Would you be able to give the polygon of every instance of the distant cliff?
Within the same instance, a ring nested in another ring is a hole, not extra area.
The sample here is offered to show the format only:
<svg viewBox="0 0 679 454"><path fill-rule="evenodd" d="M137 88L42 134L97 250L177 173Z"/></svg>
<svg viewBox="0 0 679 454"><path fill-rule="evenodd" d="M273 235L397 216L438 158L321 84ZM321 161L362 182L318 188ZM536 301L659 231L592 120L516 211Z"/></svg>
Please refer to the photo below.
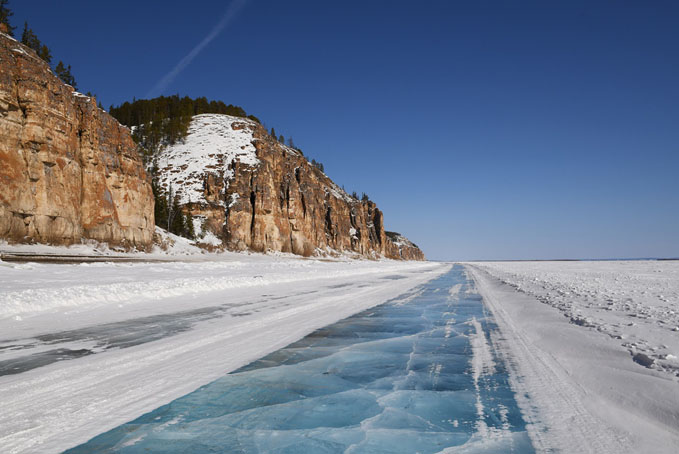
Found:
<svg viewBox="0 0 679 454"><path fill-rule="evenodd" d="M48 65L31 50L8 36L0 33L0 239L19 242L37 242L57 244L79 243L83 237L110 243L144 248L151 244L154 230L152 190L136 147L127 128L96 106L96 100L77 93L53 74Z"/></svg>
<svg viewBox="0 0 679 454"><path fill-rule="evenodd" d="M163 148L154 159L158 180L163 189L177 195L184 210L192 215L197 234L211 244L223 244L232 250L281 251L307 256L317 253L351 253L367 257L383 256L396 259L424 260L424 255L414 244L398 234L385 234L383 214L372 201L360 201L348 195L299 152L278 142L257 122L244 118L214 114L194 115L185 140Z"/></svg>

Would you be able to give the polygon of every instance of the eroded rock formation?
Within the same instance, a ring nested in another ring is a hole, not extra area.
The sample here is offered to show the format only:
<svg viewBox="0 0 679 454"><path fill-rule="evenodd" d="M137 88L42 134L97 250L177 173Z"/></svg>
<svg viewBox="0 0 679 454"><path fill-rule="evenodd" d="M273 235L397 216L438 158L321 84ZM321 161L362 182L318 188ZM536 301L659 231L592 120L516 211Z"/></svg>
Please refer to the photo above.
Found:
<svg viewBox="0 0 679 454"><path fill-rule="evenodd" d="M144 248L151 244L154 228L152 191L135 144L128 130L96 105L96 100L77 93L53 74L48 65L31 50L4 34L0 34L0 238L16 242L36 242L56 244L80 243L82 237L110 243Z"/></svg>
<svg viewBox="0 0 679 454"><path fill-rule="evenodd" d="M318 169L310 164L300 152L281 144L270 136L262 126L251 120L223 115L207 114L194 117L185 142L164 149L156 159L161 185L177 194L185 210L193 215L197 232L222 241L229 249L262 251L273 250L308 256L316 253L349 252L368 257L383 256L396 259L424 260L424 255L416 246L398 234L386 235L384 227L383 214L373 202L356 200L347 194Z"/></svg>

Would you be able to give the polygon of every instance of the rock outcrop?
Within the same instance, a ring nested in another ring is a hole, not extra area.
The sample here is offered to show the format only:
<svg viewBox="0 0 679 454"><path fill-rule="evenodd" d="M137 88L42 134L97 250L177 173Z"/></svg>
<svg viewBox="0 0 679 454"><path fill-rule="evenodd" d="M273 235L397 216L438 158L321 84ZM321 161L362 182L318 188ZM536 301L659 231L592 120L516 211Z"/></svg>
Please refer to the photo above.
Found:
<svg viewBox="0 0 679 454"><path fill-rule="evenodd" d="M385 257L397 259L425 260L420 249L399 234L385 234L383 214L372 201L360 201L347 194L295 149L283 145L269 135L261 125L248 119L215 114L194 116L185 142L164 148L158 155L155 162L161 186L178 197L184 210L193 216L195 229L210 244L220 243L233 250L278 251L308 256L319 253L351 253L366 257Z"/></svg>
<svg viewBox="0 0 679 454"><path fill-rule="evenodd" d="M145 248L151 245L154 233L153 194L144 166L129 130L97 106L95 99L79 94L56 77L46 63L31 50L0 32L0 238L14 242L34 242L56 244L78 243L84 238L120 245ZM279 251L303 255L347 253L366 257L423 260L425 255L402 235L385 232L382 213L372 201L360 201L348 195L298 151L280 143L255 121L226 115L206 114L193 117L186 140L162 149L154 159L161 187L178 196L183 210L190 213L201 242L234 250Z"/></svg>
<svg viewBox="0 0 679 454"><path fill-rule="evenodd" d="M151 187L135 144L128 130L96 105L96 100L77 93L53 74L48 65L31 50L5 34L0 34L0 238L15 242L36 242L56 244L79 243L83 237L113 244L145 248L151 244L154 230L153 199Z"/></svg>

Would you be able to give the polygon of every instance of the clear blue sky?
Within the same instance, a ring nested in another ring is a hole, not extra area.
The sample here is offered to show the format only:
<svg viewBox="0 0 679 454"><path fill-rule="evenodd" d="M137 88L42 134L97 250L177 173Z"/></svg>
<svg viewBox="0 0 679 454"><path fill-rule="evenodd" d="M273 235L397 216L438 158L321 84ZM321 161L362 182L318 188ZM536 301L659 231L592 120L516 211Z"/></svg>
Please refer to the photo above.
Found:
<svg viewBox="0 0 679 454"><path fill-rule="evenodd" d="M308 1L248 0L229 23L161 93L208 97L240 105L286 136L291 135L307 155L324 163L327 174L349 191L366 192L384 210L387 229L401 231L421 246L430 259L503 259L679 256L679 2L673 1ZM52 1L10 0L18 34L25 19L56 57L72 65L80 90L96 93L105 106L146 96L173 67L209 34L227 11L228 1Z"/></svg>

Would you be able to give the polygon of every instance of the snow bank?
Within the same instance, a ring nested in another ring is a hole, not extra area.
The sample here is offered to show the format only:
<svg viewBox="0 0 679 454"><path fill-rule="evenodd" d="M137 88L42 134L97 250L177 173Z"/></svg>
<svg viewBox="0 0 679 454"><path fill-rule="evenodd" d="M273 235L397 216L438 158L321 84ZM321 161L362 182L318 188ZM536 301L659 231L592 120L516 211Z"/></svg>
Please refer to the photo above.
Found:
<svg viewBox="0 0 679 454"><path fill-rule="evenodd" d="M31 283L31 279L43 273L50 273L53 265L39 264L24 264L11 267L0 275L0 285L4 290L0 297L0 319L20 316L24 318L57 311L91 310L99 306L115 305L119 307L147 302L160 302L168 298L188 296L195 298L203 294L239 288L260 287L331 278L347 278L359 275L384 272L385 266L367 262L341 266L336 264L302 260L288 259L274 265L258 262L248 264L238 261L207 262L186 264L96 264L62 265L70 270L47 281ZM74 280L68 275L79 274L81 279ZM136 279L146 275L147 279Z"/></svg>
<svg viewBox="0 0 679 454"><path fill-rule="evenodd" d="M154 244L151 252L146 252L133 249L128 250L92 240L82 239L80 244L75 244L67 246L59 246L44 244L10 244L0 239L0 255L24 256L36 258L48 258L57 256L65 258L73 257L73 260L99 258L146 260L166 260L180 257L184 259L192 258L199 260L226 258L242 255L245 253L230 253L208 254L207 251L195 245L195 242L168 232L155 225L155 233L160 240L160 244Z"/></svg>
<svg viewBox="0 0 679 454"><path fill-rule="evenodd" d="M505 262L483 263L478 266L519 291L535 297L541 301L559 310L574 324L594 329L609 336L630 353L630 359L641 354L651 359L647 367L666 373L668 378L679 377L679 312L679 261L578 261L574 262Z"/></svg>
<svg viewBox="0 0 679 454"><path fill-rule="evenodd" d="M625 342L655 339L674 353L677 335L658 319L648 319L640 326L638 315L671 311L677 304L670 302L669 309L658 295L674 294L677 263L665 262L501 262L467 265L486 303L493 313L501 333L492 343L499 346L511 371L512 384L528 424L528 430L535 445L543 452L604 453L679 453L679 384L672 370L665 367L649 368L637 363ZM583 319L591 321L585 324L577 321Z"/></svg>

